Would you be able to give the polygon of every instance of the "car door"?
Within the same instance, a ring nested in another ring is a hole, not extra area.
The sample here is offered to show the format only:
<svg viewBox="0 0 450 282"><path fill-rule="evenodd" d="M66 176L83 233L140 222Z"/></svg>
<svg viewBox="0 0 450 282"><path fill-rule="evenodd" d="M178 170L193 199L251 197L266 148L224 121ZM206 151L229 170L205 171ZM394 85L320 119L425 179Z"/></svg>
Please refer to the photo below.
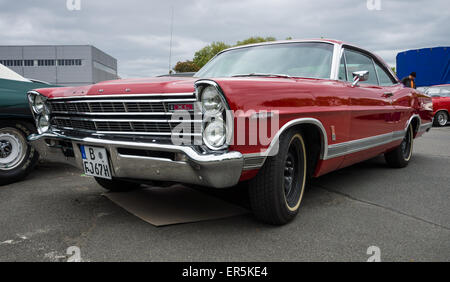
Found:
<svg viewBox="0 0 450 282"><path fill-rule="evenodd" d="M392 91L387 91L385 87L379 85L377 74L375 67L374 60L371 55L355 49L345 48L344 51L346 73L344 82L349 96L350 111L351 115L350 120L350 140L346 147L347 154L343 166L349 165L372 156L380 153L384 149L380 146L386 143L393 131L393 116L394 108L392 104ZM360 81L357 85L352 85L353 79L353 73L359 71L369 71L369 77L367 81ZM358 154L356 153L364 151Z"/></svg>
<svg viewBox="0 0 450 282"><path fill-rule="evenodd" d="M411 88L403 86L404 85L400 83L394 78L392 76L385 66L379 62L375 61L375 68L380 86L383 87L385 96L390 96L392 101L393 111L391 115L391 122L393 126L393 132L401 134L399 135L396 134L392 137L396 138L400 138L408 123L414 111L412 105L414 102L413 92L415 92L415 90Z"/></svg>
<svg viewBox="0 0 450 282"><path fill-rule="evenodd" d="M450 86L446 87L444 86L440 86L442 87L434 87L430 88L427 92L427 94L432 96L433 102L433 108L435 112L442 110L449 111L450 111Z"/></svg>

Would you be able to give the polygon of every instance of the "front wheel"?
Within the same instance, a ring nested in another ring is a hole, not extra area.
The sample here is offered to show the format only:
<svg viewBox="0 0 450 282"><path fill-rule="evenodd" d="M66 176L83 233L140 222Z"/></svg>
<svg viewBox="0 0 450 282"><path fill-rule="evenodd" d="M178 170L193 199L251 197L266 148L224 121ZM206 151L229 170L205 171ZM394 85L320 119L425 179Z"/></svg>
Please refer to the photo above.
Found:
<svg viewBox="0 0 450 282"><path fill-rule="evenodd" d="M28 175L36 164L39 157L37 152L33 147L29 145L26 138L34 131L31 125L24 122L0 121L0 185L4 185L18 181Z"/></svg>
<svg viewBox="0 0 450 282"><path fill-rule="evenodd" d="M139 189L141 185L138 183L123 180L115 178L111 179L112 180L96 177L94 177L97 183L104 188L112 192L125 192L134 190Z"/></svg>
<svg viewBox="0 0 450 282"><path fill-rule="evenodd" d="M406 133L400 145L392 151L385 153L385 159L388 165L394 168L402 168L407 166L411 158L413 149L413 142L414 138L412 125L409 125Z"/></svg>
<svg viewBox="0 0 450 282"><path fill-rule="evenodd" d="M301 133L292 130L281 137L278 155L268 158L256 177L250 181L249 190L249 195L251 207L256 217L264 222L276 225L286 224L294 218L298 212L306 184L307 176L307 161L305 143Z"/></svg>
<svg viewBox="0 0 450 282"><path fill-rule="evenodd" d="M434 125L442 127L446 125L448 121L448 114L444 111L440 111L435 115L434 120Z"/></svg>

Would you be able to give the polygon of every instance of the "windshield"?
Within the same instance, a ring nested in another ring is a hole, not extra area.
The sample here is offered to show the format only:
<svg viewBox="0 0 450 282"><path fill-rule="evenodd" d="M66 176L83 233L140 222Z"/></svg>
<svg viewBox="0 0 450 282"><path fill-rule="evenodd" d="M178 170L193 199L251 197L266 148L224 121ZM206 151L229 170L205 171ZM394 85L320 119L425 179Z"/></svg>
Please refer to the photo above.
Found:
<svg viewBox="0 0 450 282"><path fill-rule="evenodd" d="M270 74L283 75L295 77L320 78L330 79L333 51L333 44L323 43L304 42L302 43L284 43L264 45L242 48L226 51L217 56L196 73L195 77L227 77L243 75L262 74Z"/></svg>

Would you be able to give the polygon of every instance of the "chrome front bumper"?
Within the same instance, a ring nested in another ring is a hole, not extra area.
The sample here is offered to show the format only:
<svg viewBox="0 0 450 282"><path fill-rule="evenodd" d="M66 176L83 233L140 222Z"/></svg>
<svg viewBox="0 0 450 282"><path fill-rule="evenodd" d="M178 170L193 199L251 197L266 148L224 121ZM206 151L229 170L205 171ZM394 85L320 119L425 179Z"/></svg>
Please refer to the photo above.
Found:
<svg viewBox="0 0 450 282"><path fill-rule="evenodd" d="M82 161L80 145L87 145L105 148L108 152L113 177L141 180L167 181L201 185L217 188L230 187L238 183L244 164L244 159L242 154L238 152L230 152L219 154L200 154L190 147L186 146L167 145L151 143L117 141L93 138L92 137L82 138L70 137L53 133L31 134L28 139L44 160L60 163L66 163L82 169ZM167 158L142 156L119 153L119 149L128 149L147 150L174 153L181 156L183 160L175 160ZM71 142L75 157L66 157L60 147L55 145L58 141Z"/></svg>

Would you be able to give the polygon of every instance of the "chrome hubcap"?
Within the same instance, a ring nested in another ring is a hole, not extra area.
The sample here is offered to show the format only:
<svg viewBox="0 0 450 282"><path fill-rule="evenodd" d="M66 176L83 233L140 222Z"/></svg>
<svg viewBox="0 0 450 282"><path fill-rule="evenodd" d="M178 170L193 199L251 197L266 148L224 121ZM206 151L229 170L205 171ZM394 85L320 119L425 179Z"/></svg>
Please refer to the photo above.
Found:
<svg viewBox="0 0 450 282"><path fill-rule="evenodd" d="M441 112L438 116L438 121L439 125L443 126L446 125L448 120L447 121L447 117L446 114L442 113Z"/></svg>
<svg viewBox="0 0 450 282"><path fill-rule="evenodd" d="M10 170L15 168L24 160L25 154L26 143L23 137L16 129L12 128L5 128L0 130L0 170Z"/></svg>
<svg viewBox="0 0 450 282"><path fill-rule="evenodd" d="M10 142L9 141L1 140L0 141L0 156L1 158L5 158L9 156L10 155L12 150L12 146Z"/></svg>

